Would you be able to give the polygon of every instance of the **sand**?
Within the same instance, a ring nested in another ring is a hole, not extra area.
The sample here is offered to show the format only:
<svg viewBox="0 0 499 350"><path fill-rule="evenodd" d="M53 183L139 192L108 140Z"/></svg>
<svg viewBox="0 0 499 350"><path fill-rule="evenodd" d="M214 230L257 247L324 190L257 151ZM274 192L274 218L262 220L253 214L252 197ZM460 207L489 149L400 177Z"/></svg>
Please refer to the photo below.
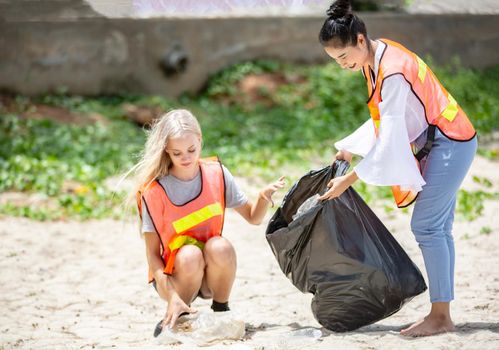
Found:
<svg viewBox="0 0 499 350"><path fill-rule="evenodd" d="M146 281L146 262L143 242L138 234L135 223L109 220L82 222L37 222L22 218L3 217L0 222L0 349L192 349L190 344L166 345L151 336L155 325L167 308ZM487 200L483 216L469 223L458 217L454 226L456 249L456 299L451 305L458 332L417 339L401 337L398 332L402 327L424 316L429 308L428 291L415 298L396 314L375 324L347 333L329 333L315 321L310 308L311 295L302 294L282 274L264 238L266 222L261 226L250 226L233 210L228 210L224 234L234 244L238 257L238 270L230 302L232 310L246 324L246 337L238 341L226 340L206 349L438 349L499 349L499 221L495 217L499 211L499 202ZM424 267L421 254L409 228L410 214L387 215L381 206L373 208L422 271ZM487 178L494 183L493 191L497 191L499 182L499 164L477 156L464 188L479 189L471 179L472 174ZM323 336L318 339L296 336L296 329L322 330ZM210 301L196 300L192 305L201 313L209 313Z"/></svg>

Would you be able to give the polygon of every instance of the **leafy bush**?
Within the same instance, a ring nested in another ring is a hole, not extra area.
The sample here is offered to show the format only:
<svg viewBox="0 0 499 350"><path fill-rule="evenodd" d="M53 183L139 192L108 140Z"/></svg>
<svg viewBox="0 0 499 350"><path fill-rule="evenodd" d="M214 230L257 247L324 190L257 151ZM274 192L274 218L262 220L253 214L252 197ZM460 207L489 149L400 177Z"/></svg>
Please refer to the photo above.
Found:
<svg viewBox="0 0 499 350"><path fill-rule="evenodd" d="M37 218L63 218L67 216L73 216L81 218L101 217L114 214L119 200L110 189L105 188L104 182L108 177L118 174L126 168L131 166L144 141L144 133L129 123L117 121L106 125L99 123L82 126L59 124L46 120L23 119L12 115L4 115L0 121L0 192L9 191L18 191L45 194L58 200L48 201L46 207L30 207L30 209L20 209L8 204L2 207L2 211L13 214L26 215Z"/></svg>
<svg viewBox="0 0 499 350"><path fill-rule="evenodd" d="M335 63L317 66L292 65L269 61L259 61L235 65L213 76L203 91L197 96L185 95L176 100L155 96L110 96L94 97L68 96L64 94L47 95L32 99L22 96L14 98L19 110L28 110L33 103L59 107L81 114L98 113L105 117L105 121L79 125L58 124L49 120L24 119L18 113L0 111L0 192L15 191L46 194L50 203L43 207L16 206L11 203L0 206L0 212L42 219L70 217L85 218L119 215L120 198L104 185L106 179L123 171L135 162L145 140L145 132L126 119L123 107L125 103L167 110L174 108L188 108L198 117L204 133L204 155L218 155L235 175L257 178L274 178L283 173L292 181L312 167L322 167L330 162L334 153L333 143L361 125L369 116L365 103L367 95L364 79L361 74L340 69ZM499 130L499 67L481 71L461 68L456 62L441 69L429 64L470 117L480 134ZM355 186L368 201L391 196L388 188L378 188L359 183ZM465 193L459 198L458 211L464 212L474 205L491 196L481 194ZM269 82L251 90L244 85L245 79L263 77ZM480 215L479 204L471 216Z"/></svg>

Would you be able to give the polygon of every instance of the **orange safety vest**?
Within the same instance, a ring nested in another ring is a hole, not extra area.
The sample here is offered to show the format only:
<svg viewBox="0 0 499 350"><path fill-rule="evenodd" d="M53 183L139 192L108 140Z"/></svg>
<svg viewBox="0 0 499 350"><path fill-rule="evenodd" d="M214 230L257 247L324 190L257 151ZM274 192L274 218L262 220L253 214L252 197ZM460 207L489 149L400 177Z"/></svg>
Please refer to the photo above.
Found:
<svg viewBox="0 0 499 350"><path fill-rule="evenodd" d="M368 87L369 98L367 103L377 136L379 132L380 118L379 103L382 102L381 91L384 79L396 74L401 74L410 85L412 90L423 106L427 123L436 126L447 138L458 141L469 141L476 135L475 129L464 112L451 95L441 84L429 67L415 54L398 43L385 39L380 39L386 46L380 59L376 83L373 89L372 79L368 65L362 68ZM399 186L394 185L392 191L396 204L400 209L409 205L416 199L417 192L411 191L402 191Z"/></svg>
<svg viewBox="0 0 499 350"><path fill-rule="evenodd" d="M221 235L224 221L225 203L225 182L221 163L216 158L200 159L201 185L201 191L197 197L182 205L176 205L170 201L164 187L156 179L146 188L137 193L137 203L139 214L142 221L142 202L144 203L153 223L160 240L162 258L165 265L164 272L170 276L173 272L175 257L179 249L186 244L193 244L201 248L210 238ZM149 282L153 281L152 271L149 269Z"/></svg>

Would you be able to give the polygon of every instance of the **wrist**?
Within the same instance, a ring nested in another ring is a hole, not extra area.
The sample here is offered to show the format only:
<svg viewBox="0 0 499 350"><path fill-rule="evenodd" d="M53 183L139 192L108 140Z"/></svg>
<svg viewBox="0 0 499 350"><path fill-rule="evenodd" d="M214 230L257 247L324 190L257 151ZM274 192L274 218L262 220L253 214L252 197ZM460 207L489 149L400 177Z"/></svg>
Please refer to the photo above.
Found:
<svg viewBox="0 0 499 350"><path fill-rule="evenodd" d="M265 191L261 191L259 194L259 199L263 200L266 205L269 204L270 204L272 208L274 205L274 203L271 197L271 195L267 197L265 195Z"/></svg>
<svg viewBox="0 0 499 350"><path fill-rule="evenodd" d="M167 277L162 271L154 275L154 276L156 283L156 287L160 295L161 296L169 302L172 296L172 295L176 293L175 289L173 287L168 279L168 275Z"/></svg>
<svg viewBox="0 0 499 350"><path fill-rule="evenodd" d="M266 202L269 202L264 193L264 191L260 191L259 193L259 197L258 195L259 199L260 199Z"/></svg>
<svg viewBox="0 0 499 350"><path fill-rule="evenodd" d="M153 271L153 276L157 284L158 283L165 284L166 282L166 277L167 277L164 272L163 269L157 269Z"/></svg>
<svg viewBox="0 0 499 350"><path fill-rule="evenodd" d="M348 184L351 185L356 182L355 181L358 179L357 173L356 175L355 171L351 171L348 175L347 177L348 179Z"/></svg>

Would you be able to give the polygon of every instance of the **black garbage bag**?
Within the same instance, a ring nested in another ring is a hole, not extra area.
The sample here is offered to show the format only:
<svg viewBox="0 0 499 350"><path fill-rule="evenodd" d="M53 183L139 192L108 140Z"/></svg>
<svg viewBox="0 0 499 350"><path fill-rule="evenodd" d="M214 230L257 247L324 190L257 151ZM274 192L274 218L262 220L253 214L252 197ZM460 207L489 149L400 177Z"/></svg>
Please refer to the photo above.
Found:
<svg viewBox="0 0 499 350"><path fill-rule="evenodd" d="M321 325L330 330L340 332L353 330L380 320L398 311L404 303L427 289L426 285L420 271L385 227L354 189L350 188L337 198L329 201L316 201L315 206L311 198L312 206L296 217L297 211L304 202L318 193L322 194L326 191L329 180L345 173L350 165L344 161L337 161L332 165L317 171L312 171L300 179L286 195L281 206L272 217L266 231L266 238L283 272L300 291L314 293L311 306L314 316Z"/></svg>

